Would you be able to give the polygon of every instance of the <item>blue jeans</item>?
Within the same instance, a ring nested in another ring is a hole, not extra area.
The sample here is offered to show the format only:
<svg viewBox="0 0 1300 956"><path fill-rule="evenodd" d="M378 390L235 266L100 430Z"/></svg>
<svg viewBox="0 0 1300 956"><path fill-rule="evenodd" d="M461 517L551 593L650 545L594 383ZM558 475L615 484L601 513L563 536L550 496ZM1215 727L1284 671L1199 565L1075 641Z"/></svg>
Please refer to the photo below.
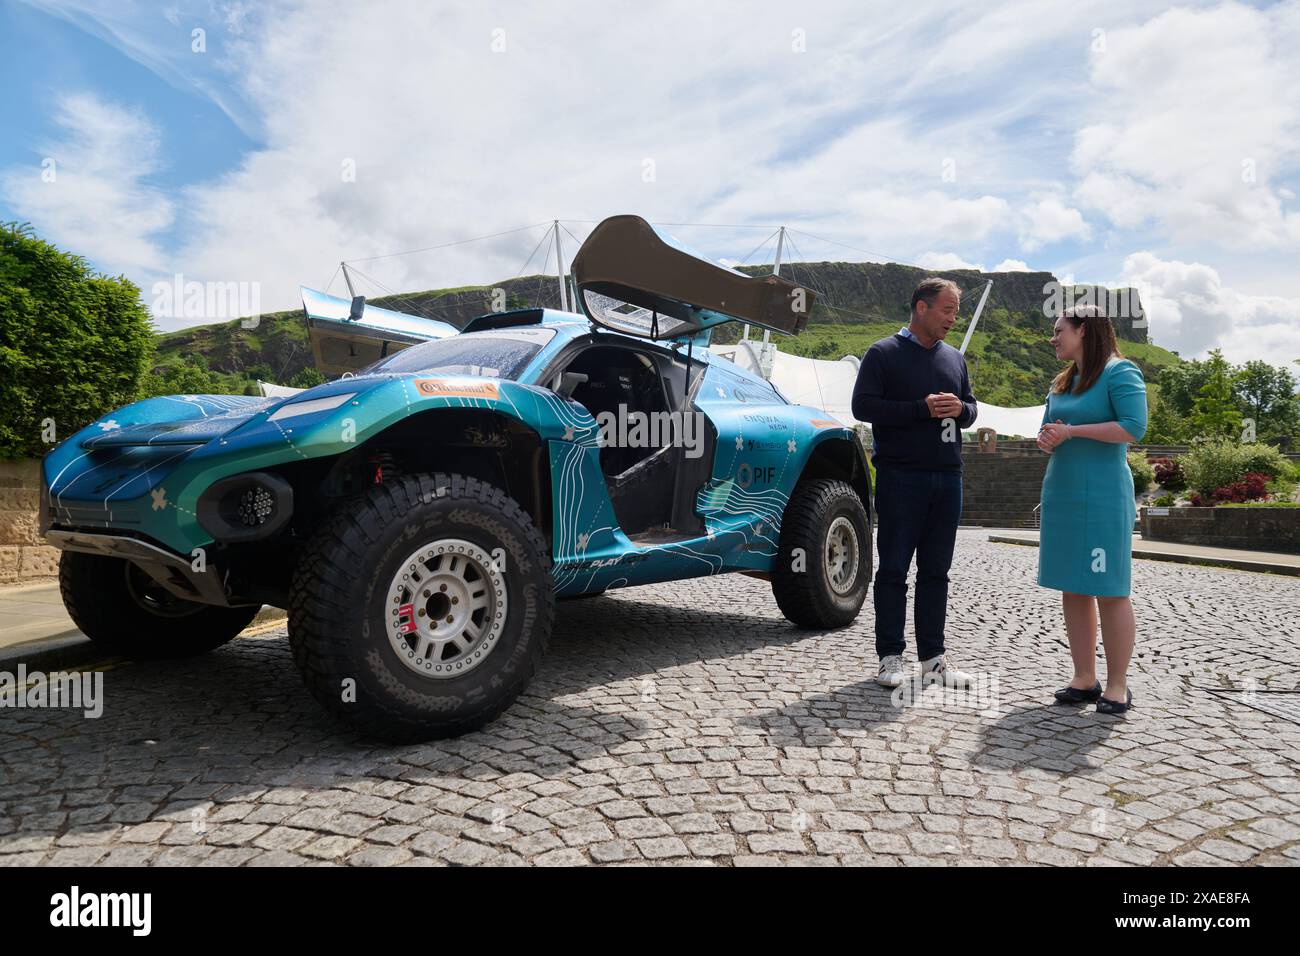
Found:
<svg viewBox="0 0 1300 956"><path fill-rule="evenodd" d="M902 653L905 646L904 633L906 617L907 573L915 552L917 569L914 616L918 660L927 660L945 652L944 633L950 567L962 508L962 480L960 472L928 471L904 471L882 468L877 470L875 494L878 560L874 589L876 647L879 657Z"/></svg>

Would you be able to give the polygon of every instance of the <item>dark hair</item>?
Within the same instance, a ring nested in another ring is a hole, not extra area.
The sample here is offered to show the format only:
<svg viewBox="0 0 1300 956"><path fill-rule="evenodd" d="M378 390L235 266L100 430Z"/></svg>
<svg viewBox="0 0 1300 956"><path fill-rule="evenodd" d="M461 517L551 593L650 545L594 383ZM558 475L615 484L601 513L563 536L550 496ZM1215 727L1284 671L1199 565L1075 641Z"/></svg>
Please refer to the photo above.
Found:
<svg viewBox="0 0 1300 956"><path fill-rule="evenodd" d="M1095 306L1089 305L1066 310L1060 316L1076 328L1084 327L1082 368L1079 362L1072 362L1055 377L1051 391L1058 394L1068 392L1075 375L1079 375L1079 384L1072 390L1077 394L1088 390L1100 377L1111 357L1123 357L1118 348L1114 326L1104 312Z"/></svg>
<svg viewBox="0 0 1300 956"><path fill-rule="evenodd" d="M932 305L939 293L945 289L951 289L960 299L961 291L957 284L951 280L935 277L927 277L918 285L912 295L910 308L914 314L918 302L925 301L928 307Z"/></svg>

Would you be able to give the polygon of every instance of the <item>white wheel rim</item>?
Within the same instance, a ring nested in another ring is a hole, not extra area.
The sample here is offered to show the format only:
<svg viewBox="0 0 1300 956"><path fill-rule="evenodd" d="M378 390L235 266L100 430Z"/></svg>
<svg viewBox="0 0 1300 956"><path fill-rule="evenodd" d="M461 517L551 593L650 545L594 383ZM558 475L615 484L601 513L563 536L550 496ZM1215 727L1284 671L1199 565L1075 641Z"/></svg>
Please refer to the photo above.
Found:
<svg viewBox="0 0 1300 956"><path fill-rule="evenodd" d="M824 552L824 566L827 579L833 591L840 596L850 593L856 580L859 561L859 542L857 533L851 521L842 515L834 519L828 531L826 545Z"/></svg>
<svg viewBox="0 0 1300 956"><path fill-rule="evenodd" d="M459 539L442 539L426 545L409 555L394 576L389 587L387 631L391 646L405 666L422 676L442 679L458 677L474 669L489 655L503 631L507 613L507 594L504 573L488 552L473 543Z"/></svg>

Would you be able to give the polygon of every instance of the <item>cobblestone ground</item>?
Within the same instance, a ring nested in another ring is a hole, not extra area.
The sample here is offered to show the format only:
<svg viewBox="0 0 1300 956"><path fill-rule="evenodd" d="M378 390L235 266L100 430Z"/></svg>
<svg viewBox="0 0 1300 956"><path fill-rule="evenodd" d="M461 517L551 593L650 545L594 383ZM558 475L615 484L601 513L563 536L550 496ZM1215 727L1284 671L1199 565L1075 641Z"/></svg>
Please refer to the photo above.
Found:
<svg viewBox="0 0 1300 956"><path fill-rule="evenodd" d="M69 710L0 710L0 864L373 864L800 863L1109 865L1296 864L1300 854L1300 728L1222 691L1247 687L1257 702L1290 704L1300 670L1300 579L1141 561L1133 563L1140 645L1131 676L1137 706L1126 719L1052 706L1050 692L1070 676L1056 596L1034 586L1035 549L988 543L986 533L962 531L954 568L948 645L953 660L981 677L980 694L944 701L919 697L900 707L875 683L870 607L852 628L826 633L799 632L783 621L762 581L734 575L647 588L562 605L547 662L525 696L490 728L454 741L387 749L360 741L322 715L300 685L281 630L239 640L203 659L177 663L125 665L105 673L106 713L96 721Z"/></svg>

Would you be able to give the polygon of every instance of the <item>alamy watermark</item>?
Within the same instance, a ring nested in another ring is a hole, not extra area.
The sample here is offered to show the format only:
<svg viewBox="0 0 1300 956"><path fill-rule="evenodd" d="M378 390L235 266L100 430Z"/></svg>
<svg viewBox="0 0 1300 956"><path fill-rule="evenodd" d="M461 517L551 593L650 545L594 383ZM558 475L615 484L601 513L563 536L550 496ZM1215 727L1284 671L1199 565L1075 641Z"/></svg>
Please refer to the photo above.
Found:
<svg viewBox="0 0 1300 956"><path fill-rule="evenodd" d="M996 716L1001 712L1002 704L997 673L974 673L969 687L949 687L923 674L916 674L893 690L890 700L892 705L897 708L909 707L922 709L963 710L975 711L984 716Z"/></svg>
<svg viewBox="0 0 1300 956"><path fill-rule="evenodd" d="M28 672L25 664L19 664L16 672L0 671L0 708L49 708L68 707L82 710L85 718L96 719L103 715L103 672L68 672L56 671L49 674L39 671Z"/></svg>
<svg viewBox="0 0 1300 956"><path fill-rule="evenodd" d="M225 320L240 318L243 328L256 328L260 321L260 282L209 282L187 281L182 273L177 273L168 281L155 282L150 289L153 296L151 310L155 316L165 318L197 318L213 320Z"/></svg>
<svg viewBox="0 0 1300 956"><path fill-rule="evenodd" d="M147 892L83 892L78 885L72 885L67 893L54 893L50 899L51 910L49 918L50 926L58 928L76 928L80 927L101 928L129 928L136 937L149 936L151 931L152 894Z"/></svg>
<svg viewBox="0 0 1300 956"><path fill-rule="evenodd" d="M1118 289L1110 289L1089 285L1064 285L1055 281L1044 284L1042 291L1044 298L1042 309L1044 316L1049 319L1054 319L1069 310L1085 307L1094 307L1110 318L1130 320L1133 328L1145 328L1147 323L1140 284Z"/></svg>
<svg viewBox="0 0 1300 956"><path fill-rule="evenodd" d="M662 448L670 445L684 447L687 459L698 459L703 453L706 424L703 413L691 411L647 412L632 410L620 404L615 411L602 411L595 416L600 432L598 441L602 447L636 448Z"/></svg>

